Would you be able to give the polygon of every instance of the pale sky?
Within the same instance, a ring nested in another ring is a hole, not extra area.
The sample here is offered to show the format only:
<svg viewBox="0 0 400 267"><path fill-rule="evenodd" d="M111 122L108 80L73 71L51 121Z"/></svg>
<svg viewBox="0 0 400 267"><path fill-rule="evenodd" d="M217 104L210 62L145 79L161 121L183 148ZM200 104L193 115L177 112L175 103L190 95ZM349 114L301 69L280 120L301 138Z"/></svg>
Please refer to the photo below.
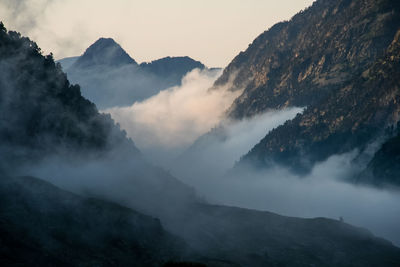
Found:
<svg viewBox="0 0 400 267"><path fill-rule="evenodd" d="M87 47L100 37L113 37L137 62L149 61L167 56L188 56L201 61L209 67L225 67L239 52L244 50L257 36L277 22L290 19L294 14L311 5L314 0L0 0L0 18L8 29L18 31L36 41L45 53L53 52L56 59L82 54Z"/></svg>

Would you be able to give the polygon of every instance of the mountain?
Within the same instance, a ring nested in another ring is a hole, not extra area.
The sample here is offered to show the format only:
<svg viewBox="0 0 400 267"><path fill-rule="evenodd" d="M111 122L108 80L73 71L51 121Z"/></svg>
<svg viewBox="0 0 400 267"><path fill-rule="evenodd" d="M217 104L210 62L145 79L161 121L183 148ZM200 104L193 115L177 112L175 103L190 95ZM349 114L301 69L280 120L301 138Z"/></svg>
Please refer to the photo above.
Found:
<svg viewBox="0 0 400 267"><path fill-rule="evenodd" d="M256 267L269 266L398 266L400 262L400 249L395 247L383 240L372 236L369 232L364 229L353 227L343 222L323 218L305 219L281 216L273 213L224 206L199 204L178 215L178 220L185 223L175 225L181 228L182 236L197 251L212 258L236 263L240 266L252 266Z"/></svg>
<svg viewBox="0 0 400 267"><path fill-rule="evenodd" d="M108 115L99 114L94 104L82 97L79 85L71 85L62 71L60 66L56 65L51 55L45 57L41 55L40 48L34 43L14 32L7 33L3 27L0 32L1 43L0 50L1 59L0 64L2 71L0 75L1 92L0 105L1 114L0 127L0 150L3 155L1 164L5 169L16 162L42 159L48 155L73 153L79 151L88 154L101 151L108 151L117 147L130 147L132 153L137 155L138 151L132 141L126 138L126 134L119 129Z"/></svg>
<svg viewBox="0 0 400 267"><path fill-rule="evenodd" d="M398 49L392 50L393 47L400 47L400 43L396 38L387 53L356 79L346 85L332 96L322 101L317 105L312 105L301 115L272 131L243 158L243 160L265 160L265 147L268 147L268 154L274 159L286 164L290 162L290 165L298 169L310 167L312 163L325 159L331 155L347 152L357 148L363 150L370 143L384 134L384 129L397 122L400 109L399 102L399 82L395 77L399 77L399 58ZM305 162L304 155L306 155L309 162Z"/></svg>
<svg viewBox="0 0 400 267"><path fill-rule="evenodd" d="M55 64L51 56L43 56L35 43L17 33L1 28L0 33L0 85L1 90L0 107L0 149L1 157L0 170L11 175L31 175L37 168L37 173L43 173L49 176L59 175L58 184L81 191L73 186L77 184L86 185L85 192L94 194L94 187L104 192L121 191L120 186L130 189L129 194L134 194L137 201L137 207L150 212L160 208L157 200L174 203L184 200L190 202L196 199L194 190L182 183L165 171L145 161L133 142L114 122L108 114L100 114L94 104L82 97L79 85L70 85L60 66ZM85 176L96 176L100 182L94 186ZM54 166L54 172L49 172Z"/></svg>
<svg viewBox="0 0 400 267"><path fill-rule="evenodd" d="M168 261L180 259L180 255L185 248L185 243L178 238L171 235L164 230L159 220L141 214L119 205L92 198L84 198L62 190L39 179L31 177L14 177L0 176L0 265L5 266L149 266L160 266Z"/></svg>
<svg viewBox="0 0 400 267"><path fill-rule="evenodd" d="M187 73L196 68L203 69L207 68L203 64L188 57L167 57L147 63L142 63L139 65L111 38L101 38L93 44L77 59L73 58L63 59L59 60L71 81L82 85L82 94L87 98L95 103L98 108L102 109L111 108L117 106L125 106L130 105L137 101L141 101L152 96L165 89L181 84L182 79Z"/></svg>
<svg viewBox="0 0 400 267"><path fill-rule="evenodd" d="M398 44L396 34L400 28L400 3L392 0L341 0L335 1L319 0L307 9L294 16L290 21L279 23L259 36L246 51L239 54L225 70L216 85L224 84L233 79L231 90L245 89L228 111L230 117L239 119L274 109L281 109L292 106L307 107L304 113L268 133L251 151L242 158L241 163L266 166L275 162L289 167L296 171L308 172L316 162L325 160L332 155L351 151L356 148L362 150L382 134L384 130L398 120L398 82L396 78L397 60L389 61L392 57L397 58L394 48ZM391 69L385 67L385 62L391 62Z"/></svg>
<svg viewBox="0 0 400 267"><path fill-rule="evenodd" d="M193 190L163 170L145 161L134 145L111 119L108 115L100 114L92 103L81 96L79 85L70 85L60 66L54 63L51 55L44 57L35 43L15 32L8 31L0 23L0 106L1 110L0 131L0 150L2 161L0 172L0 261L12 266L25 265L82 265L117 266L135 263L139 266L155 266L168 260L201 262L209 266L346 266L398 266L400 261L400 250L389 242L374 236L367 231L336 220L291 218L271 213L230 207L210 205L199 199ZM32 176L39 173L44 176L35 176L52 182L61 189ZM165 266L191 266L190 263L171 263ZM148 216L160 218L160 222Z"/></svg>
<svg viewBox="0 0 400 267"><path fill-rule="evenodd" d="M129 56L124 49L111 38L100 38L88 48L86 50L83 55L79 57L76 61L71 67L74 68L88 68L102 66L106 66L115 67L132 64L137 65L136 61Z"/></svg>
<svg viewBox="0 0 400 267"><path fill-rule="evenodd" d="M400 188L400 133L386 141L374 155L370 161L365 169L355 178L355 182L360 183L366 184L370 184L381 187L385 186L390 187Z"/></svg>
<svg viewBox="0 0 400 267"><path fill-rule="evenodd" d="M187 56L185 57L166 57L161 59L155 60L149 63L141 63L140 66L143 70L151 73L157 76L157 77L161 77L170 81L170 84L176 85L180 84L183 77L189 72L194 69L204 69L207 67L199 61L196 61Z"/></svg>
<svg viewBox="0 0 400 267"><path fill-rule="evenodd" d="M79 56L74 56L76 57L69 57L58 60L56 61L61 64L62 68L65 70L69 68L78 60Z"/></svg>
<svg viewBox="0 0 400 267"><path fill-rule="evenodd" d="M399 5L397 1L391 0L374 1L370 0L340 0L336 1L318 0L310 7L294 16L290 21L278 23L255 39L246 51L242 52L229 64L220 78L216 81L216 85L226 84L233 78L232 90L245 89L242 95L235 101L229 113L232 117L241 118L262 112L269 109L283 108L290 106L307 106L317 103L333 92L340 89L345 82L353 79L353 74L357 75L361 72L378 57L383 54L392 41L399 25Z"/></svg>

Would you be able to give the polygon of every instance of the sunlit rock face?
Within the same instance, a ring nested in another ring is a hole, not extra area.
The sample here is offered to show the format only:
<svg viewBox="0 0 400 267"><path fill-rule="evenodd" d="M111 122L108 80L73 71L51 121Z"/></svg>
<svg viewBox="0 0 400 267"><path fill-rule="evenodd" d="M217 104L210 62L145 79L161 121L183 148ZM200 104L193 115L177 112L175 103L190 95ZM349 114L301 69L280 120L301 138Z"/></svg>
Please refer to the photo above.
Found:
<svg viewBox="0 0 400 267"><path fill-rule="evenodd" d="M316 162L324 160L331 155L348 152L356 148L362 151L371 142L382 135L387 127L397 122L399 112L398 95L397 61L390 58L398 58L392 47L397 46L396 33L400 26L400 6L396 1L385 0L381 1L316 1L312 6L296 15L290 21L277 24L262 34L251 44L247 50L239 54L225 70L223 75L216 81L217 85L226 83L230 74L237 73L232 90L245 86L244 92L233 104L228 112L232 118L243 118L272 109L280 109L290 106L300 106L307 107L304 113L271 132L243 158L243 162L254 163L259 166L265 166L272 162L277 162L298 171L308 172Z"/></svg>

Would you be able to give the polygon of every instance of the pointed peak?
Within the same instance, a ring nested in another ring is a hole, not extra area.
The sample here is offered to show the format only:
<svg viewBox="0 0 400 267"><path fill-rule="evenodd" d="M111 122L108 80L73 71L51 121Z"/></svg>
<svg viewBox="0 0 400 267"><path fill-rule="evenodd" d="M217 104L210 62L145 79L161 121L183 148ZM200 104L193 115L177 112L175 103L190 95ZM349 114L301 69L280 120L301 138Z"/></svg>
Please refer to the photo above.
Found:
<svg viewBox="0 0 400 267"><path fill-rule="evenodd" d="M135 60L130 57L126 52L114 39L110 38L104 38L100 38L90 46L86 50L82 56L74 63L74 67L78 67L82 68L100 66L120 66L130 64L137 64Z"/></svg>

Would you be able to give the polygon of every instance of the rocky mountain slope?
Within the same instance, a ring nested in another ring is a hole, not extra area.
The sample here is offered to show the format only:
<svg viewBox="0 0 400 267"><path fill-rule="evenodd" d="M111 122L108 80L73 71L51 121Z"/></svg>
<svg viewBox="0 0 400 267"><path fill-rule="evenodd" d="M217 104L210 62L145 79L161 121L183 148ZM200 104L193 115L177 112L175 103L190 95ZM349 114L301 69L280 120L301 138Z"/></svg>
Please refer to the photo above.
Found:
<svg viewBox="0 0 400 267"><path fill-rule="evenodd" d="M182 79L187 73L196 68L202 69L206 68L203 64L188 57L167 57L147 63L138 64L112 38L101 38L93 44L79 57L59 60L72 83L79 83L82 87L82 94L87 98L92 101L101 109L119 106L130 105L136 101L140 101L158 93L160 91L176 85L180 85Z"/></svg>
<svg viewBox="0 0 400 267"><path fill-rule="evenodd" d="M143 160L134 145L108 116L99 114L94 105L80 95L79 87L70 85L60 67L55 64L51 56L44 57L35 43L14 32L9 32L0 24L0 106L2 110L0 124L0 142L2 161L0 188L0 246L1 260L8 265L98 265L103 266L131 264L153 266L168 260L191 260L213 266L307 266L311 265L328 266L398 266L400 251L390 243L375 237L367 231L333 220L323 219L300 219L281 216L271 213L208 205L199 200L191 189L161 169L155 167ZM82 187L79 192L83 197L63 191L35 178L16 178L14 174L24 171L28 174L41 164L45 173L59 176L58 184L73 188ZM97 200L99 197L121 203L126 206L160 218L162 227L159 221L109 202ZM187 245L167 232L180 236ZM87 198L96 195L96 200ZM54 164L49 158L57 160Z"/></svg>
<svg viewBox="0 0 400 267"><path fill-rule="evenodd" d="M243 93L234 103L228 112L231 117L238 119L274 109L280 109L291 106L307 107L304 113L267 134L241 161L264 167L274 162L288 166L297 171L308 172L316 162L325 160L331 155L350 151L355 148L362 150L382 134L386 128L397 122L399 112L398 95L397 66L398 62L395 48L398 44L398 31L400 27L400 3L392 0L340 0L336 1L318 0L312 6L296 15L289 21L277 24L257 38L246 51L239 54L226 69L216 84L224 84L234 77L232 90L239 88L245 88Z"/></svg>
<svg viewBox="0 0 400 267"><path fill-rule="evenodd" d="M261 163L269 158L298 169L310 169L313 163L325 159L331 155L348 152L356 148L363 150L366 146L384 133L385 128L395 124L398 120L400 110L399 99L399 80L394 77L399 77L399 51L400 43L398 38L400 34L400 30L384 56L380 58L369 68L352 81L343 85L341 89L333 93L331 97L321 100L318 104L312 105L301 115L272 131L244 157L242 161L256 161Z"/></svg>
<svg viewBox="0 0 400 267"><path fill-rule="evenodd" d="M317 103L326 97L332 92L342 87L345 82L353 79L353 75L361 72L378 57L382 55L390 44L400 24L399 11L399 2L392 0L340 0L336 1L318 0L310 7L294 16L290 21L278 23L255 39L246 51L242 52L228 65L223 74L217 81L217 85L227 83L230 77L234 77L232 90L239 88L245 88L244 92L235 102L230 111L230 116L238 118L249 116L270 109L283 108L289 106L307 106Z"/></svg>

